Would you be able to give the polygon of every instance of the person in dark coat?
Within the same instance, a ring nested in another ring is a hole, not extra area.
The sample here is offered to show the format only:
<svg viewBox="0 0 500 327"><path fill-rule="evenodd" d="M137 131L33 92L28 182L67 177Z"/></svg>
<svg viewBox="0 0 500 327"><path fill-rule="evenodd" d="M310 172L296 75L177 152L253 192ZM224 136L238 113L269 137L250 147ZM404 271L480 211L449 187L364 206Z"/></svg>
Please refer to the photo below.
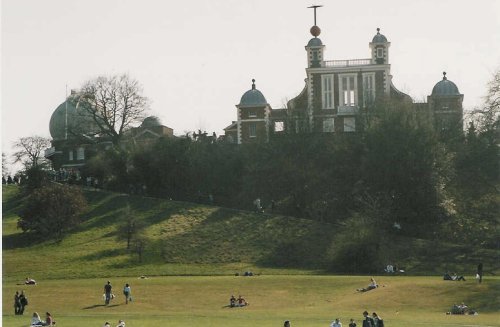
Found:
<svg viewBox="0 0 500 327"><path fill-rule="evenodd" d="M375 327L375 325L374 320L370 317L368 312L366 311L364 311L363 314L364 318L363 320L362 327Z"/></svg>
<svg viewBox="0 0 500 327"><path fill-rule="evenodd" d="M483 269L483 264L481 263L479 263L477 267L477 274L479 278L478 277L478 282L481 283L482 283Z"/></svg>
<svg viewBox="0 0 500 327"><path fill-rule="evenodd" d="M26 306L28 305L28 301L26 295L25 296L24 291L21 291L21 295L20 293L19 298L20 306L18 314L21 315L23 315L25 307Z"/></svg>
<svg viewBox="0 0 500 327"><path fill-rule="evenodd" d="M19 315L21 305L20 300L20 296L18 291L16 291L14 298L14 303L15 315Z"/></svg>

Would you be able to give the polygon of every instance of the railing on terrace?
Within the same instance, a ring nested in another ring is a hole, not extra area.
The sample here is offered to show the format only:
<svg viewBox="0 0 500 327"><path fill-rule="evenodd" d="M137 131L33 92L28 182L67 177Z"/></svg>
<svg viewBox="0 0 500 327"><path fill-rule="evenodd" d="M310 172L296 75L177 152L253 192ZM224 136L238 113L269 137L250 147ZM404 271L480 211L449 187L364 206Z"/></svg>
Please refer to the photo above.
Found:
<svg viewBox="0 0 500 327"><path fill-rule="evenodd" d="M358 59L342 60L338 60L324 61L323 63L323 67L342 67L359 66L368 65L372 64L371 60L372 59L369 58L365 59Z"/></svg>

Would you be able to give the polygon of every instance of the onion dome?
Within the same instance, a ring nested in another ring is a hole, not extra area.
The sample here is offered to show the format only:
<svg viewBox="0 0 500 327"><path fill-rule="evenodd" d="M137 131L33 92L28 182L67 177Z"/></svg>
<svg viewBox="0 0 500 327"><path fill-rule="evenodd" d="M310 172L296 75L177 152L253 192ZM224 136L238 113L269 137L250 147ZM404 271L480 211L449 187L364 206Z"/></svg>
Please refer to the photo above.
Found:
<svg viewBox="0 0 500 327"><path fill-rule="evenodd" d="M437 83L436 84L433 88L432 93L433 96L445 96L456 95L460 95L460 93L456 84L446 78L446 72L443 72L443 79Z"/></svg>
<svg viewBox="0 0 500 327"><path fill-rule="evenodd" d="M386 37L382 34L380 34L380 28L377 28L377 34L373 37L372 42L375 43L386 43L388 42Z"/></svg>
<svg viewBox="0 0 500 327"><path fill-rule="evenodd" d="M149 116L144 119L141 125L141 127L147 128L148 127L162 126L161 122L158 117L154 116Z"/></svg>
<svg viewBox="0 0 500 327"><path fill-rule="evenodd" d="M255 84L255 79L252 79L252 89L249 90L245 92L241 98L239 105L239 107L255 107L264 106L268 105L267 101L264 96L260 91L256 89Z"/></svg>

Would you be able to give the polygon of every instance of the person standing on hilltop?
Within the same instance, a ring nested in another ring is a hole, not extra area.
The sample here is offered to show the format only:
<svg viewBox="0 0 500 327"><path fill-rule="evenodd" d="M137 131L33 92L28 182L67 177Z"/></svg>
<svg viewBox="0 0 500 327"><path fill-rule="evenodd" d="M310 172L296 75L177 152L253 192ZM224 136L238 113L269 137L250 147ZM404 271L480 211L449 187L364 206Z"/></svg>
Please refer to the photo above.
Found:
<svg viewBox="0 0 500 327"><path fill-rule="evenodd" d="M105 304L108 305L110 305L109 304L111 297L112 285L111 287L110 281L107 281L107 285L106 283L104 287L105 297Z"/></svg>
<svg viewBox="0 0 500 327"><path fill-rule="evenodd" d="M483 264L481 263L479 263L477 267L478 282L481 283L482 283L483 271Z"/></svg>

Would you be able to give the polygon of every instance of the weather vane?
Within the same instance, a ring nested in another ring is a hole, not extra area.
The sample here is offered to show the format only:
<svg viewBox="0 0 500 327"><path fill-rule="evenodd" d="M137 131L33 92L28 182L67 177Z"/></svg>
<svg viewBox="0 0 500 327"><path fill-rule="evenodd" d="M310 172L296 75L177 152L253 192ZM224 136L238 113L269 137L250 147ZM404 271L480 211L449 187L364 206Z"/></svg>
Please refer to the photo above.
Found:
<svg viewBox="0 0 500 327"><path fill-rule="evenodd" d="M316 27L316 9L320 7L322 7L322 5L313 5L307 8L313 8L314 10L314 24Z"/></svg>

